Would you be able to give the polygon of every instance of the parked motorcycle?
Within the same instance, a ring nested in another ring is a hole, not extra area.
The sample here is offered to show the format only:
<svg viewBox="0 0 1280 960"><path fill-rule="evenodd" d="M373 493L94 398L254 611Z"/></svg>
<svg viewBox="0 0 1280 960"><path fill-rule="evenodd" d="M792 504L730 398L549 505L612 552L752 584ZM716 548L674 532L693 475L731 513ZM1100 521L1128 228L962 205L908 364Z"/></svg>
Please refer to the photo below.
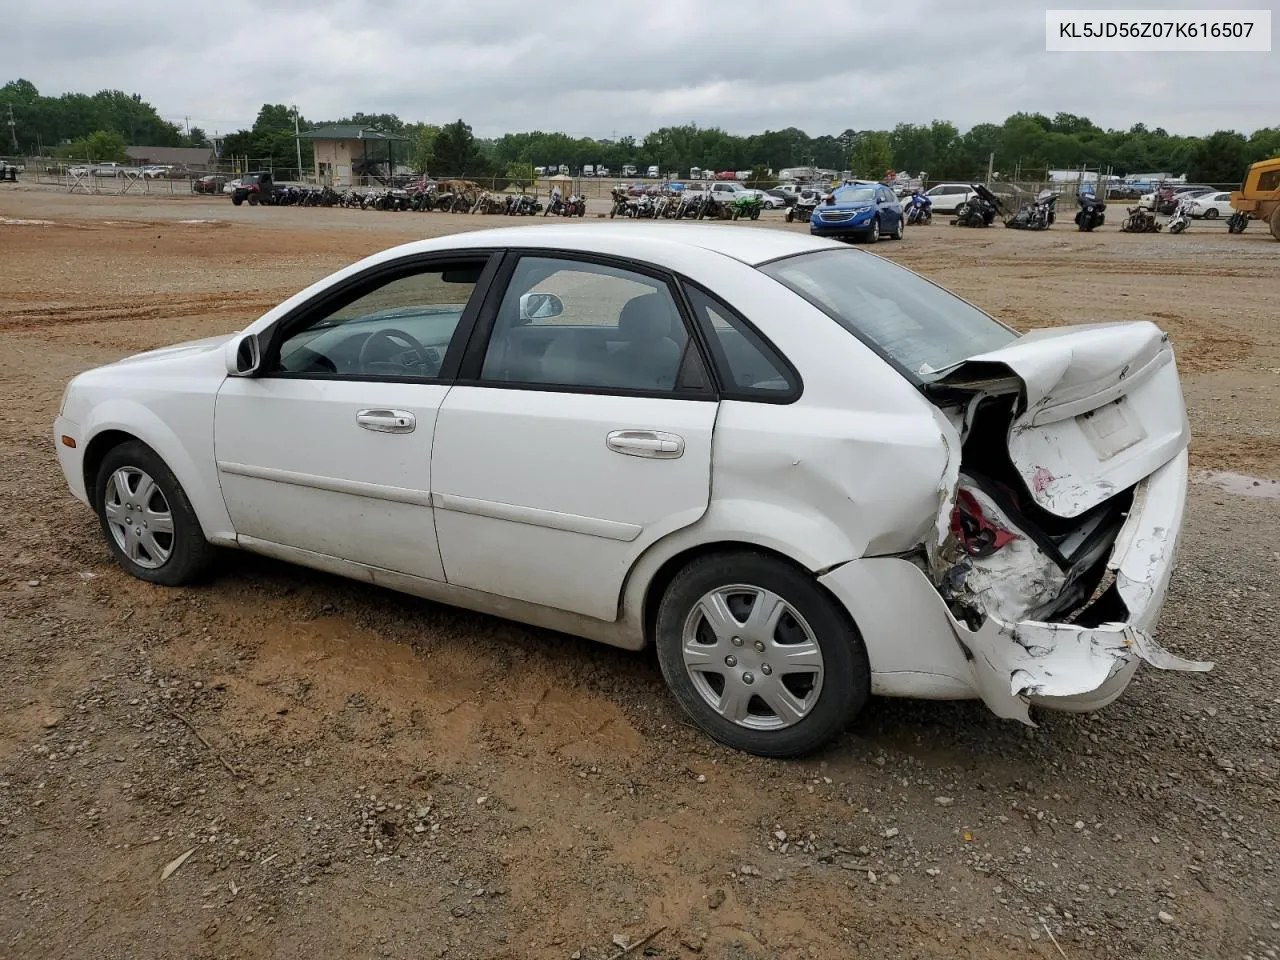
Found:
<svg viewBox="0 0 1280 960"><path fill-rule="evenodd" d="M1081 232L1090 232L1095 228L1104 224L1106 205L1105 201L1091 194L1082 194L1077 195L1077 204L1080 208L1076 214L1074 220Z"/></svg>
<svg viewBox="0 0 1280 960"><path fill-rule="evenodd" d="M905 224L910 225L924 225L931 224L932 216L932 199L917 190L907 200L904 206ZM816 195L814 200L816 204Z"/></svg>
<svg viewBox="0 0 1280 960"><path fill-rule="evenodd" d="M1016 229L1043 230L1052 225L1056 218L1056 206L1057 196L1052 190L1042 190L1034 201L1024 204L1013 216L1005 221L1005 227Z"/></svg>
<svg viewBox="0 0 1280 960"><path fill-rule="evenodd" d="M1239 234L1244 232L1247 228L1249 221L1248 213L1236 210L1232 214L1226 221L1227 229L1230 234Z"/></svg>
<svg viewBox="0 0 1280 960"><path fill-rule="evenodd" d="M760 212L763 208L763 199L755 193L738 196L731 203L731 219L736 220L743 219L758 220Z"/></svg>
<svg viewBox="0 0 1280 960"><path fill-rule="evenodd" d="M1139 206L1127 208L1128 215L1122 223L1120 228L1122 232L1141 233L1151 233L1158 232L1163 229L1163 224L1157 220L1153 213Z"/></svg>
<svg viewBox="0 0 1280 960"><path fill-rule="evenodd" d="M819 191L810 189L802 192L793 205L786 210L785 216L786 222L809 222L821 196Z"/></svg>
<svg viewBox="0 0 1280 960"><path fill-rule="evenodd" d="M626 187L619 186L611 189L610 193L611 199L611 207L609 217L614 218L620 215L626 216L629 199L628 191Z"/></svg>
<svg viewBox="0 0 1280 960"><path fill-rule="evenodd" d="M975 192L957 212L956 216L950 221L952 225L971 227L983 227L990 226L1002 209L1000 202L990 190L981 184L974 184L972 188Z"/></svg>
<svg viewBox="0 0 1280 960"><path fill-rule="evenodd" d="M1179 234L1185 231L1190 224L1191 221L1189 208L1190 200L1182 200L1178 205L1169 220L1165 225L1171 234Z"/></svg>

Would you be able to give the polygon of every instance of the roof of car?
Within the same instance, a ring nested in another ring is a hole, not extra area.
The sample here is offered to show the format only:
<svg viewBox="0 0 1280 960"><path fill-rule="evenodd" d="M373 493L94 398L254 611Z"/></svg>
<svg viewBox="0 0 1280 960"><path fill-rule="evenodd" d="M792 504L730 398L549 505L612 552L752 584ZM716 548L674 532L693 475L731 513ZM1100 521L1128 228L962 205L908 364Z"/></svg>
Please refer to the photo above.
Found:
<svg viewBox="0 0 1280 960"><path fill-rule="evenodd" d="M715 252L753 266L775 259L801 253L842 247L837 242L792 231L709 224L612 222L604 223L557 224L483 229L412 243L398 249L405 253L484 247L540 248L632 256L638 259L651 259L656 250L666 254L676 263L681 248L699 248Z"/></svg>

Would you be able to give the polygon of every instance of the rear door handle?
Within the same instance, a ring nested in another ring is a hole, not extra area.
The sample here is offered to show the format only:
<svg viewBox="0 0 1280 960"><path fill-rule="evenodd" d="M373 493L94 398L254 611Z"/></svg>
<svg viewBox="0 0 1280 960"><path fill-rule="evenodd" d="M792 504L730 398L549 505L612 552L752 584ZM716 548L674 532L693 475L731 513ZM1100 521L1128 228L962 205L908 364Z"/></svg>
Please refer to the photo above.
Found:
<svg viewBox="0 0 1280 960"><path fill-rule="evenodd" d="M401 410L381 409L367 409L357 412L356 421L362 428L377 432L402 434L411 433L416 429L416 418L413 413Z"/></svg>
<svg viewBox="0 0 1280 960"><path fill-rule="evenodd" d="M616 430L609 433L606 438L606 445L610 450L625 455L649 458L672 459L681 457L685 448L685 440L676 434L646 430Z"/></svg>

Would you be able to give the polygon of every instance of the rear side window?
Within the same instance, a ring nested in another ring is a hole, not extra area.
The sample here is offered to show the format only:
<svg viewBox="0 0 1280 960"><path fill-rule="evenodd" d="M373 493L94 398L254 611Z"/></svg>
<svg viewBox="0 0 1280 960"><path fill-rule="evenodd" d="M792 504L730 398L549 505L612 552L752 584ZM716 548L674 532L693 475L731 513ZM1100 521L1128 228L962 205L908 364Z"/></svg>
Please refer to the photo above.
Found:
<svg viewBox="0 0 1280 960"><path fill-rule="evenodd" d="M697 322L704 332L711 348L712 358L723 386L721 393L724 398L772 402L790 402L798 397L800 385L798 376L775 349L743 319L725 305L698 288L686 284L686 290Z"/></svg>

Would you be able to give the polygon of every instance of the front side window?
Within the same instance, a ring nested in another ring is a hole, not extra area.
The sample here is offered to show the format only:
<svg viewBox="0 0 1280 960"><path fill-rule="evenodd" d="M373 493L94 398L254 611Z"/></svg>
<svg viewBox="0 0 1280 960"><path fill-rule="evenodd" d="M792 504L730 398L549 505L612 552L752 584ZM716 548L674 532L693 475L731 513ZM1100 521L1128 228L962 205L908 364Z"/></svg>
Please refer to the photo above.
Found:
<svg viewBox="0 0 1280 960"><path fill-rule="evenodd" d="M481 381L551 385L608 390L672 392L683 383L682 363L695 364L698 358L666 281L617 267L583 261L533 256L519 260L496 317L481 371Z"/></svg>
<svg viewBox="0 0 1280 960"><path fill-rule="evenodd" d="M478 283L485 260L425 265L387 280L302 320L300 326L288 331L268 372L292 375L432 379L438 376L449 344Z"/></svg>
<svg viewBox="0 0 1280 960"><path fill-rule="evenodd" d="M935 373L971 356L1005 346L1018 338L1016 333L969 304L923 278L891 262L852 250L834 250L799 255L765 264L760 269L818 307L846 329L875 348L919 381L928 381Z"/></svg>

